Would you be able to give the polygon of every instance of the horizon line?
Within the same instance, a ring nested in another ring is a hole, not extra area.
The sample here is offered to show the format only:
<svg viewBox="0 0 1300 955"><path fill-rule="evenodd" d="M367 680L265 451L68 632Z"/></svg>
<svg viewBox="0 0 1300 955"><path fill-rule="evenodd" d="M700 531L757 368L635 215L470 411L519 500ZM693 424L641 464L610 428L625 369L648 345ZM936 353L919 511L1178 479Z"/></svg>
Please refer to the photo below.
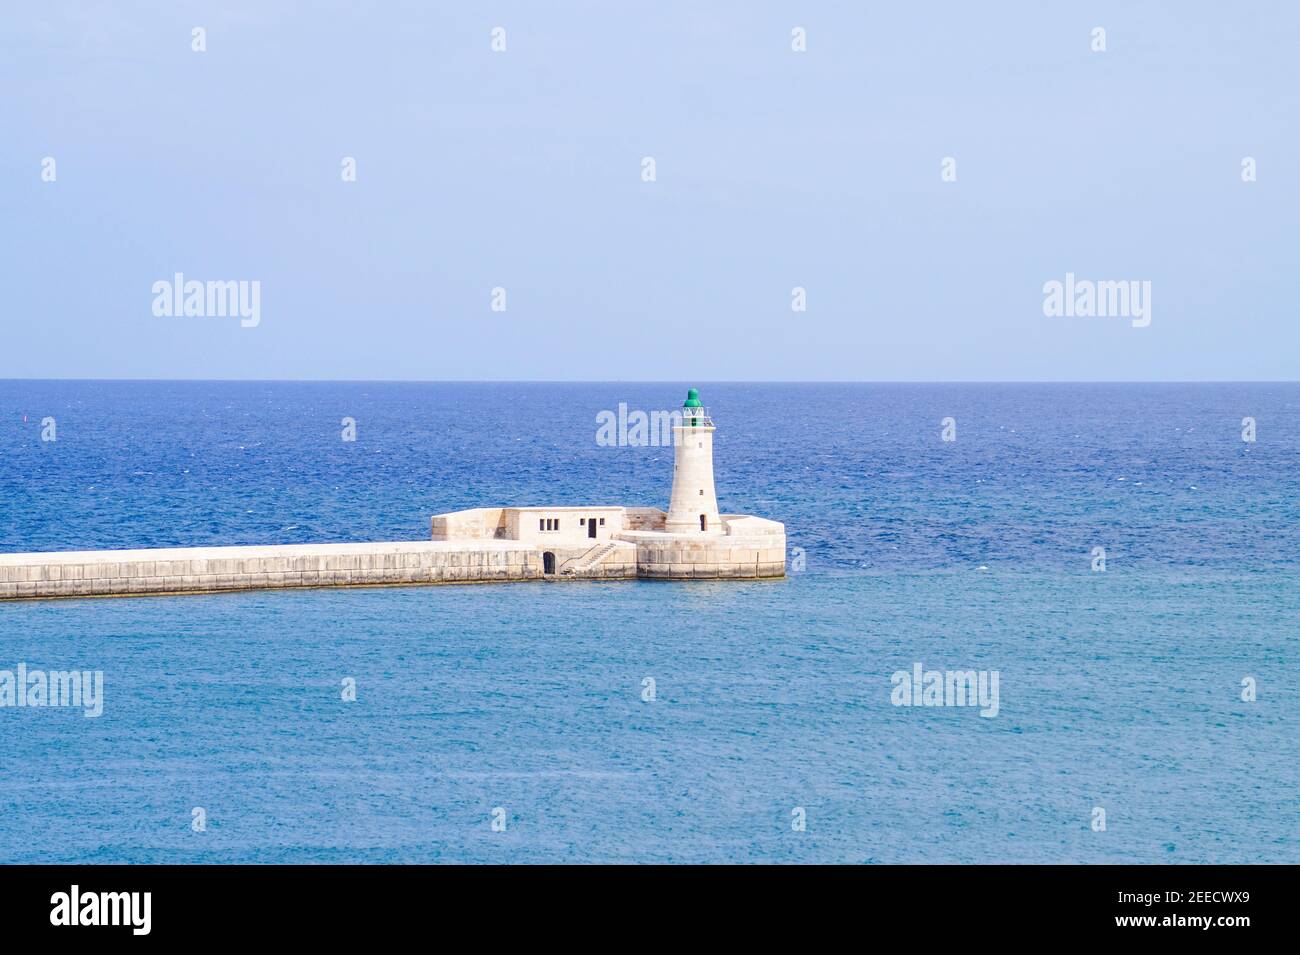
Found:
<svg viewBox="0 0 1300 955"><path fill-rule="evenodd" d="M112 377L0 377L0 382L168 383L259 384L631 384L667 384L691 380L710 385L741 384L803 385L826 384L899 385L937 385L956 384L979 385L1112 385L1275 384L1298 384L1300 378L1286 379L968 379L750 379L665 378L589 379L434 378L426 379L386 378L202 378Z"/></svg>

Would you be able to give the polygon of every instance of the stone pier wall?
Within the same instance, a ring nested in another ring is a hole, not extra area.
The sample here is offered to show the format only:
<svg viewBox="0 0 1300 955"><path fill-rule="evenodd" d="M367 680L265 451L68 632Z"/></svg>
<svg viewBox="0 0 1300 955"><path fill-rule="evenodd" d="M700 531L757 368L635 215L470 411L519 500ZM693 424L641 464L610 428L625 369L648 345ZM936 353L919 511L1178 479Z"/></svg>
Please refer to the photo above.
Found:
<svg viewBox="0 0 1300 955"><path fill-rule="evenodd" d="M145 550L0 554L0 601L10 599L199 593L304 587L333 587L497 581L654 578L670 579L783 577L784 573L784 534L761 534L682 540L657 532L626 532L634 540L606 539L585 547L539 547L508 540L474 540L154 549ZM555 553L557 574L544 575L544 554Z"/></svg>
<svg viewBox="0 0 1300 955"><path fill-rule="evenodd" d="M198 548L16 554L0 555L0 599L214 592L278 588L528 580L542 577L541 555L535 549L508 542L478 541L471 543L417 542Z"/></svg>
<svg viewBox="0 0 1300 955"><path fill-rule="evenodd" d="M785 576L785 537L745 541L727 537L720 537L711 541L687 542L638 540L637 576L656 579L763 578L776 578Z"/></svg>

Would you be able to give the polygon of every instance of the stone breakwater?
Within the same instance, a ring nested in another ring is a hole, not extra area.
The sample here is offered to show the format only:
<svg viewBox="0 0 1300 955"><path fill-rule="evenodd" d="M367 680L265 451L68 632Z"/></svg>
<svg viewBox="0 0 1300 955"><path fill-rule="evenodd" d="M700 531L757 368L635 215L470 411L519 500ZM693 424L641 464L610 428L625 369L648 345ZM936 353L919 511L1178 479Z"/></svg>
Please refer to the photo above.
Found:
<svg viewBox="0 0 1300 955"><path fill-rule="evenodd" d="M479 540L218 547L0 554L0 600L73 597L184 594L306 587L384 586L499 581L656 578L663 579L780 577L784 575L784 540L767 539L750 546L729 539L683 543L648 534L641 541L603 540L589 545L538 547L510 540Z"/></svg>
<svg viewBox="0 0 1300 955"><path fill-rule="evenodd" d="M185 548L13 554L0 555L0 599L198 593L263 589L525 580L542 577L541 555L530 547L508 542L476 542L473 546L432 541Z"/></svg>

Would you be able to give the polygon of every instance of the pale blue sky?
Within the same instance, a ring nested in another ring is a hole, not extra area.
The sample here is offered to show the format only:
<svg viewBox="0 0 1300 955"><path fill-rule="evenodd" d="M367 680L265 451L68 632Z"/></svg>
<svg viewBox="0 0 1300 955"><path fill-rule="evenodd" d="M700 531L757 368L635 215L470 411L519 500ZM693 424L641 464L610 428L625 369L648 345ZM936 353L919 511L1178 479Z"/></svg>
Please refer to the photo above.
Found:
<svg viewBox="0 0 1300 955"><path fill-rule="evenodd" d="M1300 351L1300 6L1293 3L1073 3L437 2L121 2L7 0L0 9L0 244L5 292L0 377L1035 380L1295 379ZM261 325L246 330L235 319L155 318L150 286L179 270L189 278L260 280ZM1152 281L1152 323L1043 316L1042 284L1070 271L1083 278ZM790 311L791 287L807 287L808 312ZM341 157L357 157L358 182L341 182ZM507 288L508 312L488 309L493 286ZM207 28L207 53L191 52L191 27ZM808 52L790 51L792 27L807 28ZM957 158L957 183L940 181L942 157ZM508 52L490 51L492 27L506 27ZM641 157L656 158L658 182L641 182ZM1241 182L1243 156L1258 160L1258 182ZM1094 26L1107 28L1107 52L1089 51ZM40 181L42 157L56 157L57 182Z"/></svg>

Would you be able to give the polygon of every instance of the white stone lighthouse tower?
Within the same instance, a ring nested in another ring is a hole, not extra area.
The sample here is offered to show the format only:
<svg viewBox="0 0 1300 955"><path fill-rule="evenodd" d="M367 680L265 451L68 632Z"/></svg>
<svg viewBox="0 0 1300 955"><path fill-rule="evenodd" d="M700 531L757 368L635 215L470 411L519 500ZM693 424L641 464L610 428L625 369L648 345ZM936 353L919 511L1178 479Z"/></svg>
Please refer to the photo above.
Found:
<svg viewBox="0 0 1300 955"><path fill-rule="evenodd" d="M713 473L713 435L715 428L700 400L696 389L690 388L683 406L683 423L673 428L675 444L675 458L672 490L665 528L668 533L691 534L720 534L723 530L717 507Z"/></svg>

